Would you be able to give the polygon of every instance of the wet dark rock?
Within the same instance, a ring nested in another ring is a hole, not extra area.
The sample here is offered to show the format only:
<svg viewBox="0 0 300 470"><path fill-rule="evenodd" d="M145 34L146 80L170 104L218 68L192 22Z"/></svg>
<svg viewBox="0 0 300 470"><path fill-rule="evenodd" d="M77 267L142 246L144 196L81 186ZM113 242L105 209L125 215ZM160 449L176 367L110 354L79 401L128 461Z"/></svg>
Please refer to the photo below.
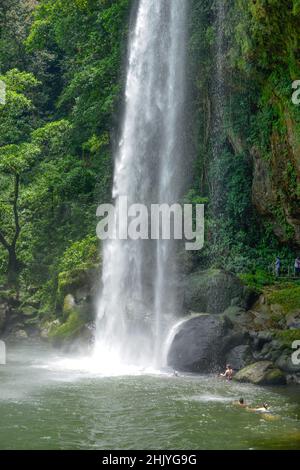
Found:
<svg viewBox="0 0 300 470"><path fill-rule="evenodd" d="M234 348L227 354L226 359L226 363L230 364L234 370L239 370L245 367L250 364L253 360L253 356L252 355L250 346L246 344L237 346Z"/></svg>
<svg viewBox="0 0 300 470"><path fill-rule="evenodd" d="M231 350L245 341L245 335L239 331L235 331L225 318L219 315L202 314L186 321L181 327L175 337L169 351L168 358L168 364L178 370L200 372L211 372L223 368L226 364L226 356Z"/></svg>
<svg viewBox="0 0 300 470"><path fill-rule="evenodd" d="M280 355L276 362L276 366L278 367L285 372L289 374L295 374L299 373L300 375L300 364L296 364L296 360L293 361L293 353L294 355L298 354L294 351L292 351L287 349ZM297 362L299 361L300 355L299 353Z"/></svg>
<svg viewBox="0 0 300 470"><path fill-rule="evenodd" d="M254 302L257 297L256 293L243 285L239 278L232 274L221 270L212 269L204 271L197 271L187 276L184 289L184 306L187 311L202 312L213 314L223 313L229 306L239 307L243 309L249 308Z"/></svg>

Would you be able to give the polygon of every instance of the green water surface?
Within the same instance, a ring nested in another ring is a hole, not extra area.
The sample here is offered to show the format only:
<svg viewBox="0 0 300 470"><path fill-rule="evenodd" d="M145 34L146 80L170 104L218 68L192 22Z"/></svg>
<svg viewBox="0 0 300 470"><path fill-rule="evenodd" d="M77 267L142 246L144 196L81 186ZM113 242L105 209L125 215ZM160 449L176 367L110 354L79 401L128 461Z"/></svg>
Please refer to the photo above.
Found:
<svg viewBox="0 0 300 470"><path fill-rule="evenodd" d="M8 347L8 364L0 367L0 449L147 449L189 450L202 449L300 449L300 387L285 387L265 388L226 382L214 376L203 376L189 375L174 377L166 372L162 374L153 373L128 376L102 377L97 374L82 370L70 370L55 366L62 358L58 353L44 346L28 345ZM267 400L272 406L272 416L258 414L234 406L232 402L242 396L252 405L258 405Z"/></svg>

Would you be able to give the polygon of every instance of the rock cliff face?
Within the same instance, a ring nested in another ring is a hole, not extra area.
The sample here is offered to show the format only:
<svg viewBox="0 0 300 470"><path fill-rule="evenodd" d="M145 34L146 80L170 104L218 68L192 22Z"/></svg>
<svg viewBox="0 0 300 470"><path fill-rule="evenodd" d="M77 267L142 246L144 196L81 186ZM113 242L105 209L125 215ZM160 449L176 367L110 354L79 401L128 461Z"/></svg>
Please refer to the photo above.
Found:
<svg viewBox="0 0 300 470"><path fill-rule="evenodd" d="M293 241L293 243L300 247L300 143L299 138L296 133L296 124L285 112L285 120L286 134L284 138L277 133L273 133L271 137L271 153L270 158L264 158L257 149L252 149L254 167L252 193L253 197L253 202L256 208L261 215L272 224L274 233L280 241L284 242Z"/></svg>
<svg viewBox="0 0 300 470"><path fill-rule="evenodd" d="M185 281L184 292L184 306L187 311L201 312L203 313L218 314L223 312L232 305L239 306L246 309L249 308L256 298L256 294L252 291L243 285L237 277L230 273L219 269L210 269L203 271L199 270L190 274Z"/></svg>

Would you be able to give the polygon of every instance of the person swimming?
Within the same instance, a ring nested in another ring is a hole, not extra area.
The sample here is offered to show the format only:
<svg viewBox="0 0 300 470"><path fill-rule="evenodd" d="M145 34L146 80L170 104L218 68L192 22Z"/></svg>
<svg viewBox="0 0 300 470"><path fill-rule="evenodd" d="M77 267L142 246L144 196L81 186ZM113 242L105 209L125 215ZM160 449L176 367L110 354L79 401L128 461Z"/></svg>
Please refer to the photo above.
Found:
<svg viewBox="0 0 300 470"><path fill-rule="evenodd" d="M240 397L242 398L240 398L238 403L240 407L246 408L247 406L245 402L244 398Z"/></svg>
<svg viewBox="0 0 300 470"><path fill-rule="evenodd" d="M249 410L254 412L261 413L269 413L271 412L270 407L268 403L264 402L261 407L255 408L249 408Z"/></svg>
<svg viewBox="0 0 300 470"><path fill-rule="evenodd" d="M243 397L241 397L238 401L234 402L234 405L238 406L242 408L247 408L247 406Z"/></svg>

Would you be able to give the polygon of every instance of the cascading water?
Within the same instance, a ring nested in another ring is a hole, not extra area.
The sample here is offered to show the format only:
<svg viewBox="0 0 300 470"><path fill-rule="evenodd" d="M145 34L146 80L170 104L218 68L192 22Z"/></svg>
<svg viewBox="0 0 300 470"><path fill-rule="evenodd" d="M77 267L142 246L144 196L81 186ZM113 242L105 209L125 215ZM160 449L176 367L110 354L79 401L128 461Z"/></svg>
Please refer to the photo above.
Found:
<svg viewBox="0 0 300 470"><path fill-rule="evenodd" d="M224 193L223 181L224 177L222 169L219 164L221 154L224 149L225 108L224 102L226 95L226 90L225 75L226 71L225 40L226 10L226 0L216 0L214 7L215 9L215 27L216 33L214 78L212 90L212 128L211 132L212 152L213 159L211 163L210 175L211 196L213 213L215 218L222 217L223 211Z"/></svg>
<svg viewBox="0 0 300 470"><path fill-rule="evenodd" d="M182 194L184 167L182 132L185 91L185 38L187 2L180 0L139 0L134 28L129 38L129 48L125 98L125 110L115 165L113 192L115 207L119 208L121 196L127 196L128 206L137 203L146 205L178 202ZM103 249L103 287L99 302L95 353L98 360L113 367L121 363L159 366L162 350L164 325L177 313L176 284L177 268L174 255L175 243L170 240L115 240L105 241ZM114 222L115 234L124 221L116 210Z"/></svg>

